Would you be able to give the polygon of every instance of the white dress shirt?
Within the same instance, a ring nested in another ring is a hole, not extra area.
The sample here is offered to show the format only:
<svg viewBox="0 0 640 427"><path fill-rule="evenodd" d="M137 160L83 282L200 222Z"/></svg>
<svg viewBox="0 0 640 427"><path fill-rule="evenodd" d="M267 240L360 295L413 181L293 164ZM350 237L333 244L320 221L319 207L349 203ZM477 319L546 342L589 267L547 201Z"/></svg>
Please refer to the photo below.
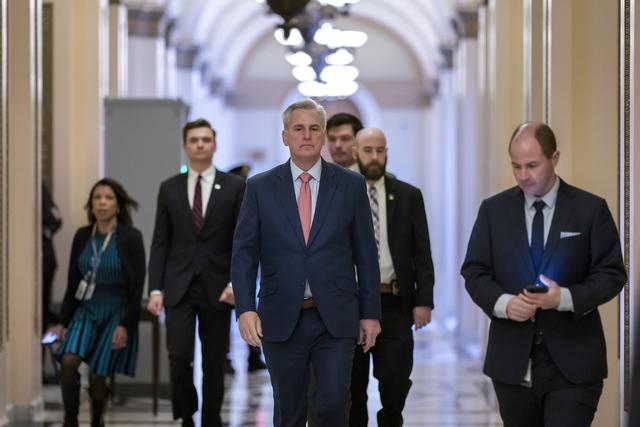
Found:
<svg viewBox="0 0 640 427"><path fill-rule="evenodd" d="M384 176L372 184L367 181L367 188L373 187L376 188L378 202L379 212L379 263L381 283L389 283L397 277L394 269L389 245L388 234L387 219L385 179Z"/></svg>
<svg viewBox="0 0 640 427"><path fill-rule="evenodd" d="M199 175L201 176L201 180L202 214L204 220L208 204L214 184L216 171L213 165L201 173L189 168L187 186L189 206L193 209L194 194L198 176Z"/></svg>

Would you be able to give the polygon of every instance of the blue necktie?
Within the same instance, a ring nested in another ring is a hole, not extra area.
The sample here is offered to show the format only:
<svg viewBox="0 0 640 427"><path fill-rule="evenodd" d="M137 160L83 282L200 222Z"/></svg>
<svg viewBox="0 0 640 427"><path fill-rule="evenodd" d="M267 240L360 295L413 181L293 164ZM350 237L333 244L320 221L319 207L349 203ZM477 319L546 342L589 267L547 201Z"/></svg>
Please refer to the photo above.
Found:
<svg viewBox="0 0 640 427"><path fill-rule="evenodd" d="M536 200L533 205L536 210L533 220L532 226L530 251L537 277L540 273L541 262L544 249L544 218L543 209L546 205L544 201L540 200Z"/></svg>

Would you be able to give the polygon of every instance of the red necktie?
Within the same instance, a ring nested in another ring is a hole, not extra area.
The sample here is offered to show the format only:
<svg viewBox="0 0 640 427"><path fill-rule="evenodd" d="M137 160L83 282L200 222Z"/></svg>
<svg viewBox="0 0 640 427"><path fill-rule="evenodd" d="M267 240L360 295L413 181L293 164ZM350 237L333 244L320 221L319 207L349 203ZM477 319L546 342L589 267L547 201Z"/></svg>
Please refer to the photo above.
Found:
<svg viewBox="0 0 640 427"><path fill-rule="evenodd" d="M194 194L193 206L192 210L195 224L198 231L202 228L203 223L202 208L201 183L201 175L199 175L196 184Z"/></svg>
<svg viewBox="0 0 640 427"><path fill-rule="evenodd" d="M310 174L304 171L299 177L302 183L299 194L298 201L298 209L303 232L305 243L309 242L308 241L311 225L311 194L309 186L309 182L311 178Z"/></svg>

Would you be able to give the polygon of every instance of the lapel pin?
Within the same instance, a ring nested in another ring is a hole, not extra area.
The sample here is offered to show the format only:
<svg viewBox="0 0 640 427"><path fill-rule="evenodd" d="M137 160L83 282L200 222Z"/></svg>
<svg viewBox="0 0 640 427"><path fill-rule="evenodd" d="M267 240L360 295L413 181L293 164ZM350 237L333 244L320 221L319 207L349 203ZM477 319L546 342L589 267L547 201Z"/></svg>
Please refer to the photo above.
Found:
<svg viewBox="0 0 640 427"><path fill-rule="evenodd" d="M220 184L215 184L214 187L215 190L220 190L222 188Z"/></svg>
<svg viewBox="0 0 640 427"><path fill-rule="evenodd" d="M388 198L389 200L393 200L395 199L394 194L389 194Z"/></svg>

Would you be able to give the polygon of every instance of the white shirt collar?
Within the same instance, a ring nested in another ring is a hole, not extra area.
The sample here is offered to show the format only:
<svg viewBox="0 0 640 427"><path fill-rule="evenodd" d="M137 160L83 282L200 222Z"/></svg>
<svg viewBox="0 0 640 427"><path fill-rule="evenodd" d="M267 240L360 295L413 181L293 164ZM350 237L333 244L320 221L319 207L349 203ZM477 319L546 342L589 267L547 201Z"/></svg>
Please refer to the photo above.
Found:
<svg viewBox="0 0 640 427"><path fill-rule="evenodd" d="M319 158L316 163L307 171L311 176L314 179L319 182L320 181L322 166L322 162ZM298 179L301 174L305 171L300 168L290 159L290 165L291 169L292 177L294 181Z"/></svg>
<svg viewBox="0 0 640 427"><path fill-rule="evenodd" d="M376 181L372 184L368 181L367 182L368 189L370 187L375 187L378 192L384 190L385 179L384 175L381 177Z"/></svg>
<svg viewBox="0 0 640 427"><path fill-rule="evenodd" d="M527 209L531 209L535 201L540 200L544 201L547 207L552 208L554 207L556 202L558 193L560 180L558 176L556 176L556 179L552 187L544 196L540 197L525 194L525 204Z"/></svg>
<svg viewBox="0 0 640 427"><path fill-rule="evenodd" d="M201 179L206 182L212 182L215 178L215 169L213 165L213 163L211 166L201 173L199 173L194 170L190 167L188 173L190 178L195 179L197 179L198 175L200 175L203 177Z"/></svg>

